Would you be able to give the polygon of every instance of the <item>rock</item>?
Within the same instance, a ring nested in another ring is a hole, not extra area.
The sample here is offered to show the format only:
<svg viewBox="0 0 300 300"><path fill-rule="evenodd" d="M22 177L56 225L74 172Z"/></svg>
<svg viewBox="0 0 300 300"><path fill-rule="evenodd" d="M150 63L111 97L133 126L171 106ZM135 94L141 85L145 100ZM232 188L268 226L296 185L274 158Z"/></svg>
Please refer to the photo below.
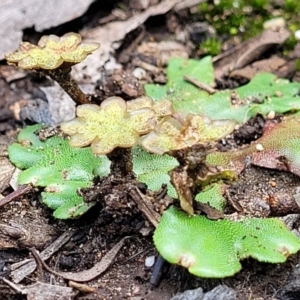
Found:
<svg viewBox="0 0 300 300"><path fill-rule="evenodd" d="M152 256L146 257L145 262L145 266L148 267L152 267L154 265L155 261L155 257L154 255Z"/></svg>
<svg viewBox="0 0 300 300"><path fill-rule="evenodd" d="M298 31L295 31L294 35L296 40L299 41L300 41L300 30L296 30Z"/></svg>
<svg viewBox="0 0 300 300"><path fill-rule="evenodd" d="M171 300L217 300L215 299L222 300L233 300L237 299L236 296L236 292L232 289L228 287L225 285L219 285L212 290L206 293L203 293L203 289L201 287L197 289L191 290L187 290L184 292L180 294L174 296Z"/></svg>
<svg viewBox="0 0 300 300"><path fill-rule="evenodd" d="M287 27L286 26L286 22L284 18L280 17L276 18L275 18L265 21L263 24L263 28L266 29L271 29L275 31L281 28Z"/></svg>
<svg viewBox="0 0 300 300"><path fill-rule="evenodd" d="M0 46L0 59L4 59L4 55L17 49L22 39L23 29L33 27L39 32L72 20L81 16L86 11L93 0L79 1L70 1L62 2L58 0L51 1L43 0L28 0L26 1L13 0L9 1L1 1L0 6L0 25L1 29L0 38L1 41Z"/></svg>
<svg viewBox="0 0 300 300"><path fill-rule="evenodd" d="M275 299L282 300L296 300L300 299L300 265L298 264L294 269L292 273L289 277L287 281L277 292L275 296Z"/></svg>

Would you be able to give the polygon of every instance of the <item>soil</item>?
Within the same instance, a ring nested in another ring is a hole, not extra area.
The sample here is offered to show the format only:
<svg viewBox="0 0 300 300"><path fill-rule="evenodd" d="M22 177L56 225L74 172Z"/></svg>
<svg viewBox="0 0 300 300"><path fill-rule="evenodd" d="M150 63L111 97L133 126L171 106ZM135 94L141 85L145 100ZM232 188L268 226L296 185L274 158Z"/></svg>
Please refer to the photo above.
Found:
<svg viewBox="0 0 300 300"><path fill-rule="evenodd" d="M53 219L52 212L40 202L40 190L36 189L30 193L0 208L1 225L10 227L10 235L3 233L0 225L0 277L10 278L13 264L32 257L30 250L33 247L42 251L64 233L70 232L71 238L56 251L45 263L54 270L77 272L91 268L104 257L107 252L125 236L130 236L115 258L108 270L95 279L85 283L91 287L96 287L95 291L88 293L80 291L76 294L75 299L116 299L149 300L153 299L167 300L179 292L200 287L206 292L221 284L225 284L237 292L237 299L298 299L278 296L299 262L300 254L293 255L283 264L269 264L247 259L242 262L243 270L231 278L217 280L196 278L181 267L164 263L161 276L157 284L152 284L153 266L145 266L146 260L153 256L159 256L152 242L152 235L154 228L136 205L122 182L113 183L108 179L110 189L107 193L119 196L106 203L100 195L95 207L79 219L64 221ZM295 194L300 185L300 178L290 173L264 169L248 165L240 176L238 181L230 184L227 196L252 213L253 207L246 206L258 199L265 199L270 196L287 198ZM40 95L39 84L50 85L49 81L34 74L22 76L18 79L7 81L8 72L14 72L3 63L0 67L0 88L1 92L0 113L0 133L13 139L17 131L33 120L23 116L21 121L19 111L31 99L37 99ZM95 93L101 100L115 93L127 99L143 94L143 88L140 82L130 80L127 72L135 67L123 52L140 33L135 31L135 35L128 35L119 51L118 56L122 61L124 70L105 74L105 80L98 85ZM150 18L143 29L143 38L160 40L175 36L172 28L176 27L181 19L188 23L188 9L180 13L170 12L165 18L159 17ZM261 116L252 119L219 145L219 150L226 151L233 148L238 148L260 137L266 120ZM67 281L50 273L41 267L21 281L23 287L39 282L51 283L57 285L67 286ZM0 299L26 299L26 295L17 293L3 282L0 285ZM162 68L160 73L147 74L147 80L163 83L166 79ZM298 230L300 225L296 214L294 218L286 220L291 230ZM227 78L222 81L220 88L241 84L235 79ZM32 102L31 110L41 114L40 102ZM7 187L1 192L4 197L13 191L11 187ZM264 215L277 215L270 208ZM193 57L198 57L199 53L194 48ZM146 193L145 187L141 187L141 192ZM97 16L89 12L95 21ZM95 26L94 22L90 22L87 26ZM35 35L29 30L26 35Z"/></svg>

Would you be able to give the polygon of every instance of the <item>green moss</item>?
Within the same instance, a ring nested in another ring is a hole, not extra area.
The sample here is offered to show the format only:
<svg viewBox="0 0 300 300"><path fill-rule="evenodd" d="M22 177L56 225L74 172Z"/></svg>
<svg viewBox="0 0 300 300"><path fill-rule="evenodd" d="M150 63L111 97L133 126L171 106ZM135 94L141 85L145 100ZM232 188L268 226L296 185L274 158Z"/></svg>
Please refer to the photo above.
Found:
<svg viewBox="0 0 300 300"><path fill-rule="evenodd" d="M294 50L294 48L296 45L298 41L296 39L293 33L283 44L282 46L283 48L283 54L286 58L290 53L290 52Z"/></svg>
<svg viewBox="0 0 300 300"><path fill-rule="evenodd" d="M285 1L284 2L284 11L288 13L292 13L299 12L300 10L300 2L296 0L287 0Z"/></svg>
<svg viewBox="0 0 300 300"><path fill-rule="evenodd" d="M221 43L218 39L212 38L210 38L201 43L200 49L201 53L214 56L220 53L221 51Z"/></svg>
<svg viewBox="0 0 300 300"><path fill-rule="evenodd" d="M196 21L205 21L215 28L219 37L223 39L224 38L228 41L228 36L239 36L243 41L259 34L263 29L263 23L268 20L274 18L274 10L276 9L277 16L282 16L286 20L289 27L291 29L292 24L299 24L299 18L298 13L300 10L300 2L296 0L283 1L282 7L274 6L271 1L263 0L252 0L248 1L244 0L220 0L216 5L214 1L210 0L200 4L199 7L199 13L196 17Z"/></svg>
<svg viewBox="0 0 300 300"><path fill-rule="evenodd" d="M234 35L239 34L244 39L255 36L262 30L264 21L272 17L268 10L268 1L264 0L241 1L227 0L221 0L217 5L212 1L200 4L199 15L200 19L204 15L204 20L214 27L219 35Z"/></svg>

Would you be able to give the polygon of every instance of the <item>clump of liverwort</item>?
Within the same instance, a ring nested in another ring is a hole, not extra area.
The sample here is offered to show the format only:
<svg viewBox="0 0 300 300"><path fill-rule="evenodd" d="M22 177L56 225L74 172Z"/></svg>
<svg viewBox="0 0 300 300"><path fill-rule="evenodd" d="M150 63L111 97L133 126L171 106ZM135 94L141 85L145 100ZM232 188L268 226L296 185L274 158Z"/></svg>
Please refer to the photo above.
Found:
<svg viewBox="0 0 300 300"><path fill-rule="evenodd" d="M8 63L16 66L22 69L36 70L48 76L57 82L70 96L77 104L90 103L91 101L90 96L84 94L72 78L70 74L72 66L82 61L90 54L94 51L99 48L100 44L96 43L83 43L79 34L71 32L59 37L55 35L43 36L39 41L37 46L28 42L22 42L18 50L5 56Z"/></svg>

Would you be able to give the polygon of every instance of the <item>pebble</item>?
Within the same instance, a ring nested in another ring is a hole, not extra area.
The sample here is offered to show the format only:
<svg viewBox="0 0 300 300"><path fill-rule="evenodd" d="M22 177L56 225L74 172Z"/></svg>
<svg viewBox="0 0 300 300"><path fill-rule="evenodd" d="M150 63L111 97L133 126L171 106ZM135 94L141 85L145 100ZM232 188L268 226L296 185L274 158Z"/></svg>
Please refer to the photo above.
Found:
<svg viewBox="0 0 300 300"><path fill-rule="evenodd" d="M21 170L17 168L16 168L12 176L10 182L10 186L14 189L12 190L17 190L19 187L18 181L18 177L21 172Z"/></svg>
<svg viewBox="0 0 300 300"><path fill-rule="evenodd" d="M146 71L143 69L139 67L138 67L134 69L132 73L135 78L139 79L139 80L147 78L146 77Z"/></svg>
<svg viewBox="0 0 300 300"><path fill-rule="evenodd" d="M259 151L259 152L264 150L264 148L262 144L256 144L256 150Z"/></svg>
<svg viewBox="0 0 300 300"><path fill-rule="evenodd" d="M145 266L150 268L151 267L154 265L155 261L155 256L150 256L146 258L145 261Z"/></svg>
<svg viewBox="0 0 300 300"><path fill-rule="evenodd" d="M270 111L267 116L268 119L271 120L275 118L275 111Z"/></svg>
<svg viewBox="0 0 300 300"><path fill-rule="evenodd" d="M276 18L274 18L266 21L263 23L263 27L264 29L268 29L277 30L281 28L285 28L286 26L286 22L284 18L280 17Z"/></svg>
<svg viewBox="0 0 300 300"><path fill-rule="evenodd" d="M295 35L295 39L298 41L300 41L300 30L298 30L293 34Z"/></svg>
<svg viewBox="0 0 300 300"><path fill-rule="evenodd" d="M171 298L171 300L224 300L236 300L237 298L237 292L230 288L225 285L219 285L210 291L205 293L204 293L202 288L201 287L193 290L187 290L184 292L180 294L178 294Z"/></svg>
<svg viewBox="0 0 300 300"><path fill-rule="evenodd" d="M272 187L276 187L277 184L275 183L277 182L272 180L270 183Z"/></svg>

